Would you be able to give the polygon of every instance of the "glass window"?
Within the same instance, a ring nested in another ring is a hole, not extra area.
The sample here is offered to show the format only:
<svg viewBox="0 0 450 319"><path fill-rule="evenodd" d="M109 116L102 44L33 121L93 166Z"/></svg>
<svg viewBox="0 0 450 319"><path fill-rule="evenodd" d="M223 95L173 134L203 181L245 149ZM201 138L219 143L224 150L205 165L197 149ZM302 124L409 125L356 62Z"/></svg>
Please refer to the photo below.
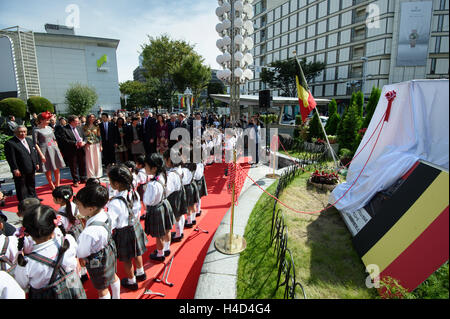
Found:
<svg viewBox="0 0 450 319"><path fill-rule="evenodd" d="M317 85L315 86L314 87L314 95L315 97L319 97L322 96L323 88L323 86L321 85Z"/></svg>
<svg viewBox="0 0 450 319"><path fill-rule="evenodd" d="M289 10L289 2L286 2L286 3L282 5L282 14L283 16L288 14L290 13Z"/></svg>
<svg viewBox="0 0 450 319"><path fill-rule="evenodd" d="M326 37L322 37L318 39L317 40L317 45L316 50L321 50L325 49L325 47Z"/></svg>
<svg viewBox="0 0 450 319"><path fill-rule="evenodd" d="M274 36L273 31L273 25L272 25L268 27L267 30L267 35L268 39L272 38Z"/></svg>
<svg viewBox="0 0 450 319"><path fill-rule="evenodd" d="M318 23L317 24L317 33L319 34L324 33L328 30L326 30L327 25L327 21L325 20L323 21L322 21Z"/></svg>
<svg viewBox="0 0 450 319"><path fill-rule="evenodd" d="M292 13L293 11L297 10L298 7L297 3L298 5L297 1L299 0L291 0L290 3L290 9Z"/></svg>
<svg viewBox="0 0 450 319"><path fill-rule="evenodd" d="M316 57L315 61L318 62L325 62L325 54L323 53L319 54L317 54Z"/></svg>
<svg viewBox="0 0 450 319"><path fill-rule="evenodd" d="M336 33L328 35L328 48L333 47L337 45L338 33Z"/></svg>
<svg viewBox="0 0 450 319"><path fill-rule="evenodd" d="M291 58L295 57L294 51L296 51L296 46L291 46L293 47L288 48L288 54L289 58Z"/></svg>
<svg viewBox="0 0 450 319"><path fill-rule="evenodd" d="M282 21L282 25L281 29L282 33L284 33L288 31L289 29L289 18L284 19Z"/></svg>
<svg viewBox="0 0 450 319"><path fill-rule="evenodd" d="M306 0L299 0L299 8L301 8L305 6L306 6L307 2Z"/></svg>
<svg viewBox="0 0 450 319"><path fill-rule="evenodd" d="M275 39L274 38L273 49L277 49L280 48L280 37L279 37Z"/></svg>
<svg viewBox="0 0 450 319"><path fill-rule="evenodd" d="M273 41L271 40L267 42L266 47L267 45L267 50L268 52L273 50Z"/></svg>
<svg viewBox="0 0 450 319"><path fill-rule="evenodd" d="M313 24L309 26L308 27L307 34L308 38L313 37L316 35L316 26L317 25Z"/></svg>
<svg viewBox="0 0 450 319"><path fill-rule="evenodd" d="M306 12L308 11L304 10L302 11L300 11L299 14L298 21L298 25L302 25L306 24Z"/></svg>
<svg viewBox="0 0 450 319"><path fill-rule="evenodd" d="M274 19L274 12L272 9L271 11L267 13L267 23L271 23Z"/></svg>
<svg viewBox="0 0 450 319"><path fill-rule="evenodd" d="M339 9L340 1L329 1L329 13L331 14L336 12L340 10Z"/></svg>
<svg viewBox="0 0 450 319"><path fill-rule="evenodd" d="M279 7L275 9L274 12L274 20L277 20L281 18L281 7Z"/></svg>
<svg viewBox="0 0 450 319"><path fill-rule="evenodd" d="M307 44L306 53L311 53L315 51L315 40L311 40L313 41L308 41Z"/></svg>
<svg viewBox="0 0 450 319"><path fill-rule="evenodd" d="M317 6L315 5L313 6L311 6L308 10L308 22L312 22L312 21L316 20L317 16L317 9L316 11Z"/></svg>
<svg viewBox="0 0 450 319"><path fill-rule="evenodd" d="M289 35L289 44L293 44L296 43L297 39L297 33L295 30L293 33L292 31Z"/></svg>
<svg viewBox="0 0 450 319"><path fill-rule="evenodd" d="M297 45L297 55L304 55L305 53L305 43L301 43Z"/></svg>
<svg viewBox="0 0 450 319"><path fill-rule="evenodd" d="M280 60L286 60L287 58L287 49L282 49L284 50L281 50L280 56Z"/></svg>
<svg viewBox="0 0 450 319"><path fill-rule="evenodd" d="M298 30L297 31L297 40L300 41L305 39L306 37L305 28L303 28Z"/></svg>
<svg viewBox="0 0 450 319"><path fill-rule="evenodd" d="M327 64L332 64L336 63L336 52L334 49L333 51L329 51L327 54Z"/></svg>
<svg viewBox="0 0 450 319"><path fill-rule="evenodd" d="M281 24L282 23L278 22L273 25L274 27L274 36L277 36L281 34Z"/></svg>
<svg viewBox="0 0 450 319"><path fill-rule="evenodd" d="M290 30L295 29L297 26L297 14L295 14L289 17L290 21L289 23L290 27L289 25Z"/></svg>
<svg viewBox="0 0 450 319"><path fill-rule="evenodd" d="M273 63L273 54L268 54L267 57L267 62L269 65L272 61Z"/></svg>
<svg viewBox="0 0 450 319"><path fill-rule="evenodd" d="M283 35L281 39L281 46L283 47L288 45L289 43L288 44L289 38L287 34L285 35Z"/></svg>
<svg viewBox="0 0 450 319"><path fill-rule="evenodd" d="M318 6L318 18L319 18L323 17L327 15L327 11L328 1L322 1Z"/></svg>
<svg viewBox="0 0 450 319"><path fill-rule="evenodd" d="M273 61L277 61L281 58L279 58L280 51L277 51L273 53Z"/></svg>
<svg viewBox="0 0 450 319"><path fill-rule="evenodd" d="M335 78L336 68L332 67L334 68L327 68L326 71L326 80L335 80Z"/></svg>

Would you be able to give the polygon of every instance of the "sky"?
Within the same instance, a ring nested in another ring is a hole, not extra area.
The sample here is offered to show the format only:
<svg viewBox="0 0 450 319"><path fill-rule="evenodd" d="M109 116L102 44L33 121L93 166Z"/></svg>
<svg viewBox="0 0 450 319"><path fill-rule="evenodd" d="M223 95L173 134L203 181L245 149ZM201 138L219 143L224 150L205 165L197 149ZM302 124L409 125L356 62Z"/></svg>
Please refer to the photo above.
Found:
<svg viewBox="0 0 450 319"><path fill-rule="evenodd" d="M220 22L214 12L218 5L216 0L109 0L38 0L0 0L0 29L17 26L36 32L45 32L44 24L48 23L64 25L68 22L76 22L72 17L79 11L79 27L74 29L76 35L111 38L120 40L117 53L119 83L133 79L133 71L138 65L138 57L141 50L141 45L148 43L148 36L157 37L165 33L175 40L184 40L195 46L194 49L205 59L204 63L214 69L220 68L215 59L220 53L216 46L216 40L220 37L215 30L215 25Z"/></svg>

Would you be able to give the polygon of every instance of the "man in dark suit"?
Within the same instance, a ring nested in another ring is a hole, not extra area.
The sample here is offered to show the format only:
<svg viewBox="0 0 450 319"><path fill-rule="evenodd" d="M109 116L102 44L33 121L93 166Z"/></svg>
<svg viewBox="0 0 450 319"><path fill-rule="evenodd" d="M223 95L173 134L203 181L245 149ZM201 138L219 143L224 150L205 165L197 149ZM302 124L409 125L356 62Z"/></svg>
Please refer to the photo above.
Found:
<svg viewBox="0 0 450 319"><path fill-rule="evenodd" d="M156 140L157 142L156 133L156 126L157 122L156 118L154 118L152 113L149 110L145 109L144 111L144 115L141 122L143 131L144 145L145 150L146 154L151 154L156 152Z"/></svg>
<svg viewBox="0 0 450 319"><path fill-rule="evenodd" d="M21 124L15 130L15 136L5 143L5 155L13 176L16 191L17 199L19 202L28 197L37 197L35 189L35 173L39 168L38 156L34 144L30 138L27 138L27 128Z"/></svg>
<svg viewBox="0 0 450 319"><path fill-rule="evenodd" d="M102 121L99 126L100 126L101 137L102 141L102 149L103 147L102 156L102 161L105 167L116 162L115 155L115 149L117 146L117 139L115 125L113 122L109 121L109 116L106 112L101 114Z"/></svg>
<svg viewBox="0 0 450 319"><path fill-rule="evenodd" d="M170 140L171 131L177 127L177 121L176 114L173 113L170 115L170 119L168 123L168 128L169 140L168 144L169 148L176 144L176 140Z"/></svg>
<svg viewBox="0 0 450 319"><path fill-rule="evenodd" d="M80 123L79 117L75 115L68 116L68 123L61 135L64 146L66 160L67 160L71 173L73 181L73 187L79 187L79 182L83 183L87 181L86 171L85 154L84 147L86 144L86 138L83 131L79 125Z"/></svg>

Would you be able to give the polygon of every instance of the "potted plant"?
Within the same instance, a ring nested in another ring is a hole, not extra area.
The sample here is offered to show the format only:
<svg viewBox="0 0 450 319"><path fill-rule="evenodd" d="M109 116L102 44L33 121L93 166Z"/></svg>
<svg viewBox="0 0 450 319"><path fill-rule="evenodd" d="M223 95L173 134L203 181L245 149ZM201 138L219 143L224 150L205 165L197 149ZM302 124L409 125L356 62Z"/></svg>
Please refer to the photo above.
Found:
<svg viewBox="0 0 450 319"><path fill-rule="evenodd" d="M330 190L330 191L334 189L339 182L339 177L337 173L335 172L329 172L316 170L316 171L312 173L308 181L308 183L320 189Z"/></svg>

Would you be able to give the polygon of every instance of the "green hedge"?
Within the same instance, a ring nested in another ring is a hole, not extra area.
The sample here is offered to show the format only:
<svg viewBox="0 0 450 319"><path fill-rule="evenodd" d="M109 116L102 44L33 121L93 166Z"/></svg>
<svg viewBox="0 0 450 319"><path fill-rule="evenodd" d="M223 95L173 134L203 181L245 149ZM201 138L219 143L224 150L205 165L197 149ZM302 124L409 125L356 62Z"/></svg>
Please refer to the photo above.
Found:
<svg viewBox="0 0 450 319"><path fill-rule="evenodd" d="M31 96L27 101L28 111L30 114L34 113L38 114L47 111L54 113L54 105L47 99L43 97L37 96Z"/></svg>
<svg viewBox="0 0 450 319"><path fill-rule="evenodd" d="M2 112L2 116L6 117L12 115L18 118L25 118L26 114L27 107L25 103L25 102L18 98L7 98L0 101L0 111Z"/></svg>

